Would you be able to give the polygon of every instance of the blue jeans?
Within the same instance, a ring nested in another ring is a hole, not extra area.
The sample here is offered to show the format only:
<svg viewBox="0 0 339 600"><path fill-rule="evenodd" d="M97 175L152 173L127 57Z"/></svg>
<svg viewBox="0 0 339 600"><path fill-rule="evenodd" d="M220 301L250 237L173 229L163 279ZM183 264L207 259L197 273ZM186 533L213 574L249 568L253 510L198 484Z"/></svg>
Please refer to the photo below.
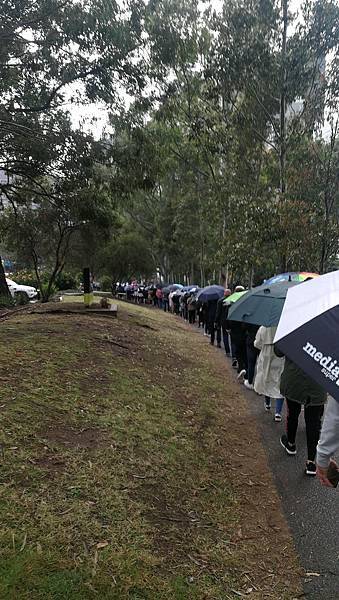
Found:
<svg viewBox="0 0 339 600"><path fill-rule="evenodd" d="M276 401L275 413L277 414L281 414L283 406L284 400L284 398L277 398ZM271 399L269 396L265 396L265 401L267 405L270 405L271 403Z"/></svg>

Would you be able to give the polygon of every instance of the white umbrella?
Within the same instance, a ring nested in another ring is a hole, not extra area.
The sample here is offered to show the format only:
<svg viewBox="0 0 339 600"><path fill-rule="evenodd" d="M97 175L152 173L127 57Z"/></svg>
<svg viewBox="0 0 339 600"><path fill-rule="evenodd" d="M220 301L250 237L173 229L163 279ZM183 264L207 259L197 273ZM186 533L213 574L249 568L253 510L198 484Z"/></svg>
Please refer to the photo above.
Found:
<svg viewBox="0 0 339 600"><path fill-rule="evenodd" d="M287 296L279 323L274 341L282 352L339 401L339 271L335 271L300 284L288 290Z"/></svg>

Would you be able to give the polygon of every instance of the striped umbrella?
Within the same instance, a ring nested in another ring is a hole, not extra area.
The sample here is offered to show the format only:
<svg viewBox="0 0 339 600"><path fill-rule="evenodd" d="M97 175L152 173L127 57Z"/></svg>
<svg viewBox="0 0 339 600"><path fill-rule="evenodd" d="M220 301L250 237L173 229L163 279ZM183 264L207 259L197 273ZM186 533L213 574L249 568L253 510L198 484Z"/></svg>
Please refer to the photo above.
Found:
<svg viewBox="0 0 339 600"><path fill-rule="evenodd" d="M265 285L269 285L277 283L284 281L294 281L301 282L307 279L319 277L319 274L315 273L305 272L288 272L276 275L265 281Z"/></svg>

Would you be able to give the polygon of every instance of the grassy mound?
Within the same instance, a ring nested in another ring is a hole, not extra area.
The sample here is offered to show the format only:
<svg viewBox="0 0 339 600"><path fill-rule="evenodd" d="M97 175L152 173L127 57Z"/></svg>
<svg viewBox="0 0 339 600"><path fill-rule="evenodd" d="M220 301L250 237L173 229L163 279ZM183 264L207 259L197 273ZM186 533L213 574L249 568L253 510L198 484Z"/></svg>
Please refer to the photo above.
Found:
<svg viewBox="0 0 339 600"><path fill-rule="evenodd" d="M297 596L299 589L298 564L261 444L238 388L233 382L222 354L209 346L201 335L169 315L139 307L120 304L118 320L104 320L92 315L17 315L1 324L1 433L0 520L0 599L84 600L97 598L111 600L203 600L238 598L289 600Z"/></svg>

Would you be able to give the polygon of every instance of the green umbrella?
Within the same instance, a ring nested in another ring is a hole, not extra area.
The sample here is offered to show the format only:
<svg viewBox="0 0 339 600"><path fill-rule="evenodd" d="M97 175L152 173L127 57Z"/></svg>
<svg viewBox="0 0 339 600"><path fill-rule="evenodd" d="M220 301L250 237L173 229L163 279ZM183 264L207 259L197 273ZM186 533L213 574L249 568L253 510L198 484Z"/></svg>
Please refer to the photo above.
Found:
<svg viewBox="0 0 339 600"><path fill-rule="evenodd" d="M288 289L296 285L300 285L300 282L294 281L283 281L278 283L267 286L266 284L254 288L243 294L241 299L229 309L228 318L233 321L239 321L251 324L269 327L278 325L287 294ZM231 295L228 299L229 301L232 297Z"/></svg>
<svg viewBox="0 0 339 600"><path fill-rule="evenodd" d="M247 293L245 289L244 291L235 292L231 295L225 298L225 299L223 302L223 304L231 304L237 302L243 295Z"/></svg>

